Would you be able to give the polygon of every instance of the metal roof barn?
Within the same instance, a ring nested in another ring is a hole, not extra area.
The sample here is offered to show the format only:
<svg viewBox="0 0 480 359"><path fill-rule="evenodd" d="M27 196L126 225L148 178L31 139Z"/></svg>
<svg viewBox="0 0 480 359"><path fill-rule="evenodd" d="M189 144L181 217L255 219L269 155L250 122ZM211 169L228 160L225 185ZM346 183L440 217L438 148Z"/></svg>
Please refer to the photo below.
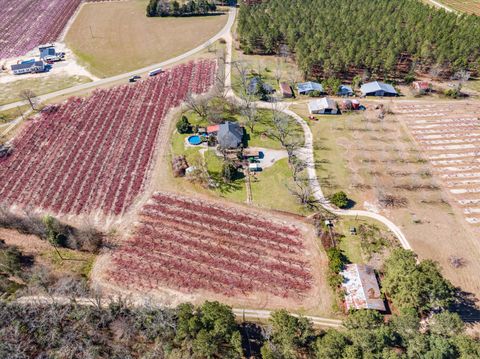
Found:
<svg viewBox="0 0 480 359"><path fill-rule="evenodd" d="M386 310L384 302L382 298L377 279L373 268L369 266L361 264L348 264L340 274L343 276L344 280L342 286L345 291L345 304L347 310L354 309L372 309L382 311Z"/></svg>
<svg viewBox="0 0 480 359"><path fill-rule="evenodd" d="M323 91L323 87L320 83L314 82L306 82L304 83L298 83L297 86L298 92L301 94L308 94L308 93L313 91L317 91L322 93L324 90Z"/></svg>
<svg viewBox="0 0 480 359"><path fill-rule="evenodd" d="M338 113L338 109L337 105L335 101L329 98L323 97L325 98L318 99L311 101L308 103L308 107L310 114L336 114Z"/></svg>
<svg viewBox="0 0 480 359"><path fill-rule="evenodd" d="M370 82L362 85L361 87L361 91L363 95L368 96L397 96L398 94L397 92L392 85L377 81L373 81L375 82Z"/></svg>

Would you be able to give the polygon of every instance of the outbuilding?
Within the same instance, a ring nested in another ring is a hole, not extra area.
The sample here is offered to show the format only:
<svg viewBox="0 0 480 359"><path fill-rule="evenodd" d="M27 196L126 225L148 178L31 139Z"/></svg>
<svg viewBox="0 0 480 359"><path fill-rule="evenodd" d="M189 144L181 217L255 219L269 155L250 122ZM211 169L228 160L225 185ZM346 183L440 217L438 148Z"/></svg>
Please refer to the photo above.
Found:
<svg viewBox="0 0 480 359"><path fill-rule="evenodd" d="M313 92L323 93L324 92L323 87L320 83L309 81L311 82L298 83L297 86L298 93L302 95L307 95Z"/></svg>
<svg viewBox="0 0 480 359"><path fill-rule="evenodd" d="M280 90L282 94L283 98L292 98L293 96L293 92L291 87L288 83L284 82L281 82L280 85Z"/></svg>
<svg viewBox="0 0 480 359"><path fill-rule="evenodd" d="M340 85L337 95L340 96L353 96L354 94L353 90L350 86L346 85Z"/></svg>
<svg viewBox="0 0 480 359"><path fill-rule="evenodd" d="M361 264L347 264L342 272L340 273L343 278L342 286L345 292L345 302L346 310L357 309L370 309L382 311L386 310L385 304L382 298L377 279L373 268L367 265Z"/></svg>
<svg viewBox="0 0 480 359"><path fill-rule="evenodd" d="M392 85L384 83L385 82L373 81L375 82L370 82L362 85L361 87L361 91L363 96L386 96L384 97L398 96L397 92Z"/></svg>
<svg viewBox="0 0 480 359"><path fill-rule="evenodd" d="M230 122L228 121L223 124L219 125L217 137L217 141L220 147L224 149L236 149L242 146L243 140L244 129L236 122Z"/></svg>
<svg viewBox="0 0 480 359"><path fill-rule="evenodd" d="M17 64L11 65L11 69L14 74L14 75L18 75L30 73L43 72L45 69L45 64L44 62L40 60L40 61L30 61Z"/></svg>
<svg viewBox="0 0 480 359"><path fill-rule="evenodd" d="M412 87L416 90L423 94L429 92L431 92L431 85L429 82L425 81L416 81L412 83Z"/></svg>
<svg viewBox="0 0 480 359"><path fill-rule="evenodd" d="M337 103L333 100L329 98L324 97L324 98L314 100L309 102L308 107L310 114L338 114L338 110Z"/></svg>

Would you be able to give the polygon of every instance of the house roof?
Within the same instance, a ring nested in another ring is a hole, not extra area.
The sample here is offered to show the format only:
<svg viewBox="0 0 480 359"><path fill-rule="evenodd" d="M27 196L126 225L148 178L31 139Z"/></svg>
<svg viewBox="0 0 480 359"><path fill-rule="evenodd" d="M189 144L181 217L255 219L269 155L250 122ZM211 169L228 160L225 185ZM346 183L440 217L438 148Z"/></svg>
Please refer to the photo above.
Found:
<svg viewBox="0 0 480 359"><path fill-rule="evenodd" d="M361 264L348 264L340 274L343 276L344 280L342 286L345 290L345 302L347 310L354 309L373 309L382 311L386 310L375 274L373 268L369 266Z"/></svg>
<svg viewBox="0 0 480 359"><path fill-rule="evenodd" d="M207 133L209 133L218 132L219 130L219 125L211 125L206 127L208 128L206 129Z"/></svg>
<svg viewBox="0 0 480 359"><path fill-rule="evenodd" d="M33 62L28 62L17 64L15 64L11 65L11 68L14 72L15 70L28 69L34 67L40 67L44 66L44 65L43 61L37 61Z"/></svg>
<svg viewBox="0 0 480 359"><path fill-rule="evenodd" d="M362 93L370 93L384 90L383 91L388 93L397 94L397 92L393 87L392 85L377 81L372 82L366 83L361 86L361 89Z"/></svg>
<svg viewBox="0 0 480 359"><path fill-rule="evenodd" d="M299 92L305 92L316 91L323 92L323 87L320 83L314 82L306 82L304 83L299 83L297 84L297 88Z"/></svg>
<svg viewBox="0 0 480 359"><path fill-rule="evenodd" d="M223 124L219 125L219 128L217 136L217 140L221 148L235 148L239 147L242 142L243 138L243 128L237 123L228 121Z"/></svg>
<svg viewBox="0 0 480 359"><path fill-rule="evenodd" d="M335 101L329 98L325 97L323 98L314 100L309 102L308 106L311 112L326 109L336 109L337 105Z"/></svg>

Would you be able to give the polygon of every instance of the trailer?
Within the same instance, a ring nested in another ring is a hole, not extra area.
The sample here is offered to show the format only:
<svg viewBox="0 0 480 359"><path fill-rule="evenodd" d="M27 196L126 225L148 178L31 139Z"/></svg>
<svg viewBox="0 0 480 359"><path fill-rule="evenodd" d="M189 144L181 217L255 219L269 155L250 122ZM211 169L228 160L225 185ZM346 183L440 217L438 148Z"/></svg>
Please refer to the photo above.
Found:
<svg viewBox="0 0 480 359"><path fill-rule="evenodd" d="M149 72L149 76L156 76L158 74L163 72L163 69L162 68L158 68L158 69L153 70Z"/></svg>

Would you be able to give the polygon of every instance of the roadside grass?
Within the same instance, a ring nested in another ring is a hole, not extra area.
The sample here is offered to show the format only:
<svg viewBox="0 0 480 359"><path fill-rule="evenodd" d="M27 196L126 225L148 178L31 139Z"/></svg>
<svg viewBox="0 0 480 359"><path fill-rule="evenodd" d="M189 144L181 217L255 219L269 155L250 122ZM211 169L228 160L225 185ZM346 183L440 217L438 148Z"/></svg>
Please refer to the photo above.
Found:
<svg viewBox="0 0 480 359"><path fill-rule="evenodd" d="M65 41L78 58L80 63L86 67L91 73L99 77L107 77L137 69L172 58L198 46L220 31L225 24L228 18L227 14L216 16L176 18L146 18L145 11L148 0L129 0L120 2L101 2L84 4L80 12L65 37Z"/></svg>
<svg viewBox="0 0 480 359"><path fill-rule="evenodd" d="M19 97L20 92L27 89L33 91L37 96L57 91L77 85L89 82L91 82L91 79L85 76L52 75L52 76L23 79L19 79L15 81L2 84L2 90L0 93L0 105L16 102L21 100L20 95Z"/></svg>
<svg viewBox="0 0 480 359"><path fill-rule="evenodd" d="M25 105L17 107L8 110L0 111L0 125L5 124L23 115L26 117L28 117L29 112L31 109L29 105ZM0 129L0 133L2 132Z"/></svg>

